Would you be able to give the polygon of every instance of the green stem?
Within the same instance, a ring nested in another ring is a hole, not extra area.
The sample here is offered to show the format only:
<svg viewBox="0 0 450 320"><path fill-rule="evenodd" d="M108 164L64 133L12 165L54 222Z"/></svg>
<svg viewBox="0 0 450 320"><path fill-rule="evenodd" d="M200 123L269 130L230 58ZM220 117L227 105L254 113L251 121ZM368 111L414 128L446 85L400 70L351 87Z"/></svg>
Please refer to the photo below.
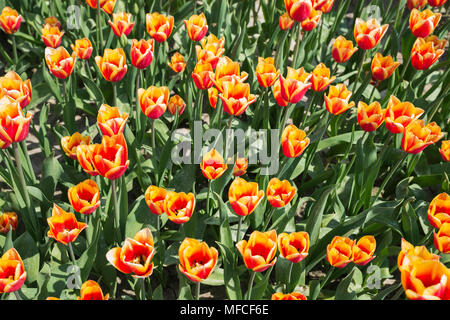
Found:
<svg viewBox="0 0 450 320"><path fill-rule="evenodd" d="M117 243L120 243L121 241L120 221L120 214L118 201L117 196L117 192L116 187L115 180L111 180L111 185L113 198L115 217L115 226L117 239Z"/></svg>
<svg viewBox="0 0 450 320"><path fill-rule="evenodd" d="M256 272L254 271L250 271L252 272L250 278L248 287L247 298L246 300L251 300L251 296L252 290L254 279L256 275Z"/></svg>
<svg viewBox="0 0 450 320"><path fill-rule="evenodd" d="M357 76L356 76L352 91L355 95L355 91L357 87L357 83L359 79L364 63L367 54L367 50L362 50L364 51L362 59L358 69Z"/></svg>
<svg viewBox="0 0 450 320"><path fill-rule="evenodd" d="M22 300L21 296L19 294L19 290L21 289L14 291L14 294L17 300Z"/></svg>
<svg viewBox="0 0 450 320"><path fill-rule="evenodd" d="M199 104L196 111L197 111L197 114L196 119L200 121L202 121L202 114L203 104L204 90L200 90L198 98L198 104Z"/></svg>
<svg viewBox="0 0 450 320"><path fill-rule="evenodd" d="M240 241L240 236L242 224L243 217L241 216L239 217L238 228L236 238L236 242Z"/></svg>
<svg viewBox="0 0 450 320"><path fill-rule="evenodd" d="M85 67L87 71L87 76L88 74L89 79L93 81L93 77L91 72L90 69L88 60L85 60Z"/></svg>
<svg viewBox="0 0 450 320"><path fill-rule="evenodd" d="M227 143L228 139L227 138L227 134L229 130L231 130L233 118L231 115L228 123L227 130L225 132L225 136L224 153L224 159L226 163L227 161L228 152Z"/></svg>
<svg viewBox="0 0 450 320"><path fill-rule="evenodd" d="M404 66L402 72L400 76L399 81L402 82L405 75L406 71L408 68L411 61L411 56L410 54L407 62Z"/></svg>
<svg viewBox="0 0 450 320"><path fill-rule="evenodd" d="M100 55L102 51L103 40L103 36L101 28L102 28L101 24L101 20L100 13L101 15L100 1L97 1L96 23L97 41L98 54Z"/></svg>
<svg viewBox="0 0 450 320"><path fill-rule="evenodd" d="M290 282L291 284L291 276L294 263L292 262L290 262L290 264L288 272L287 283L285 285L285 289L286 293L288 293L289 287Z"/></svg>
<svg viewBox="0 0 450 320"><path fill-rule="evenodd" d="M201 282L197 282L196 285L196 300L199 300L200 294L200 286Z"/></svg>
<svg viewBox="0 0 450 320"><path fill-rule="evenodd" d="M16 39L15 35L13 33L12 37L13 49L14 61L16 70L17 70L18 58L17 50Z"/></svg>
<svg viewBox="0 0 450 320"><path fill-rule="evenodd" d="M145 283L145 278L140 278L139 281L141 282L141 286L140 287L141 291L140 296L141 300L146 300Z"/></svg>
<svg viewBox="0 0 450 320"><path fill-rule="evenodd" d="M155 128L155 120L157 119L152 119L152 125L151 129L152 135L152 152L153 152L152 156L155 157L156 151L156 142L155 135L156 137Z"/></svg>
<svg viewBox="0 0 450 320"><path fill-rule="evenodd" d="M301 24L299 23L297 23L297 41L295 45L295 47L293 59L292 64L292 68L295 68L297 59L298 58L299 48L301 40ZM293 33L292 36L293 39L295 33Z"/></svg>
<svg viewBox="0 0 450 320"><path fill-rule="evenodd" d="M18 171L19 176L19 180L23 194L25 202L27 208L30 208L31 203L27 188L25 179L19 153L18 144L16 143L11 144L13 145L14 154Z"/></svg>
<svg viewBox="0 0 450 320"><path fill-rule="evenodd" d="M310 102L307 107L307 109L306 109L302 119L302 127L306 126L305 125L306 120L309 112L310 112L311 108L315 101L317 96L315 92L313 92L313 94L310 100Z"/></svg>
<svg viewBox="0 0 450 320"><path fill-rule="evenodd" d="M275 210L275 207L272 207L267 219L264 226L262 230L262 232L265 232L272 218L273 214Z"/></svg>
<svg viewBox="0 0 450 320"><path fill-rule="evenodd" d="M211 181L212 180L208 179L208 185L207 200L206 198L207 203L207 207L206 212L209 217L210 215L210 201L211 185Z"/></svg>
<svg viewBox="0 0 450 320"><path fill-rule="evenodd" d="M78 265L76 263L76 261L73 250L71 243L70 241L68 244L68 249L70 257L74 266Z"/></svg>
<svg viewBox="0 0 450 320"><path fill-rule="evenodd" d="M117 84L116 82L112 82L113 94L113 106L117 107Z"/></svg>
<svg viewBox="0 0 450 320"><path fill-rule="evenodd" d="M136 101L135 120L136 131L136 135L137 137L140 132L139 109L140 108L139 103L138 90L139 90L141 74L139 70L137 71L136 80L136 88L135 95Z"/></svg>

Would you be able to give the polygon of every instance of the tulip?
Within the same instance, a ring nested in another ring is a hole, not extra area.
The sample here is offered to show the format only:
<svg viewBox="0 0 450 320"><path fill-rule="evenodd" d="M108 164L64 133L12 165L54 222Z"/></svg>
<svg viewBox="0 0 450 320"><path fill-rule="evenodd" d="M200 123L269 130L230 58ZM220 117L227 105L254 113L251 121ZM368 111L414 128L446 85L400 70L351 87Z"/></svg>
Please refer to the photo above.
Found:
<svg viewBox="0 0 450 320"><path fill-rule="evenodd" d="M270 87L273 85L278 78L280 71L276 69L275 65L274 64L274 60L272 57L266 58L259 57L258 59L258 63L256 69L256 74L258 82L260 86L265 88Z"/></svg>
<svg viewBox="0 0 450 320"><path fill-rule="evenodd" d="M5 95L20 104L21 108L24 108L30 103L32 95L32 88L30 79L25 80L27 81L22 81L21 77L15 72L11 70L2 77L0 77L0 98Z"/></svg>
<svg viewBox="0 0 450 320"><path fill-rule="evenodd" d="M6 34L11 34L15 33L19 30L22 19L22 18L21 14L20 16L17 11L7 6L2 9L1 15L0 13L0 26Z"/></svg>
<svg viewBox="0 0 450 320"><path fill-rule="evenodd" d="M79 39L75 40L75 44L71 44L71 47L74 52L76 52L78 58L84 60L88 60L91 56L93 49L91 41L87 38L82 38L84 39Z"/></svg>
<svg viewBox="0 0 450 320"><path fill-rule="evenodd" d="M284 294L280 292L276 292L271 296L271 300L307 300L306 296L303 295L303 294L296 292L295 292Z"/></svg>
<svg viewBox="0 0 450 320"><path fill-rule="evenodd" d="M295 158L301 155L309 144L310 140L306 135L306 134L302 129L298 129L295 125L291 124L286 126L282 133L281 140L282 147L284 155L289 158Z"/></svg>
<svg viewBox="0 0 450 320"><path fill-rule="evenodd" d="M125 75L127 71L126 56L124 51L121 47L116 49L105 49L103 57L101 56L96 56L95 61L105 80L112 82L117 82L121 80Z"/></svg>
<svg viewBox="0 0 450 320"><path fill-rule="evenodd" d="M315 2L314 9L319 10L320 10L324 13L328 13L331 9L334 3L334 0L316 0Z"/></svg>
<svg viewBox="0 0 450 320"><path fill-rule="evenodd" d="M80 165L86 173L87 173L92 176L96 176L100 174L99 173L94 166L93 161L93 152L97 145L92 144L86 145L88 144L81 144L76 147L76 157Z"/></svg>
<svg viewBox="0 0 450 320"><path fill-rule="evenodd" d="M18 217L16 213L14 212L5 212L1 214L0 215L0 233L7 234L10 230L16 230L18 223Z"/></svg>
<svg viewBox="0 0 450 320"><path fill-rule="evenodd" d="M151 262L155 252L153 237L150 229L146 228L141 230L132 238L126 238L122 247L115 247L108 251L106 255L107 260L118 270L126 274L132 274L133 277L138 278L144 278L149 277L152 273L154 264Z"/></svg>
<svg viewBox="0 0 450 320"><path fill-rule="evenodd" d="M205 38L201 39L201 46L196 46L196 52L198 61L202 60L203 61L210 63L213 69L216 68L218 61L225 51L224 47L225 41L223 37L219 40L214 34L211 34Z"/></svg>
<svg viewBox="0 0 450 320"><path fill-rule="evenodd" d="M315 67L311 75L311 79L312 87L311 87L314 91L319 92L326 90L328 87L336 78L335 76L331 77L330 76L330 70L322 63L321 63Z"/></svg>
<svg viewBox="0 0 450 320"><path fill-rule="evenodd" d="M386 126L389 131L395 134L402 133L404 132L404 128L409 125L412 121L417 119L424 113L424 109L416 108L411 102L401 102L399 99L392 95L390 98L387 109L386 108L385 120Z"/></svg>
<svg viewBox="0 0 450 320"><path fill-rule="evenodd" d="M49 47L45 48L45 60L50 72L55 76L60 79L65 79L70 76L73 71L76 59L77 53L73 52L71 56L63 46L54 49Z"/></svg>
<svg viewBox="0 0 450 320"><path fill-rule="evenodd" d="M428 4L433 7L439 7L444 5L447 1L448 0L428 0Z"/></svg>
<svg viewBox="0 0 450 320"><path fill-rule="evenodd" d="M207 279L212 273L217 263L218 257L218 251L213 247L209 247L205 242L201 242L195 239L189 238L185 238L179 248L178 254L180 262L178 266L179 270L193 282L200 282Z"/></svg>
<svg viewBox="0 0 450 320"><path fill-rule="evenodd" d="M353 46L353 42L350 40L346 40L343 36L339 36L334 42L333 44L332 51L332 55L335 61L339 63L343 63L349 60L354 53L358 50L358 48Z"/></svg>
<svg viewBox="0 0 450 320"><path fill-rule="evenodd" d="M25 270L24 264L19 254L15 248L11 248L6 251L0 259L0 293L7 293L16 291L20 289L26 280L27 274Z"/></svg>
<svg viewBox="0 0 450 320"><path fill-rule="evenodd" d="M192 77L197 88L201 90L205 90L209 88L213 85L213 83L210 77L210 74L212 74L213 69L211 64L202 60L200 60L196 65L192 74Z"/></svg>
<svg viewBox="0 0 450 320"><path fill-rule="evenodd" d="M32 117L32 114L29 112L25 115L22 109L19 104L13 101L6 96L0 99L0 148L5 149L9 147L12 143L17 142L23 141L27 137Z"/></svg>
<svg viewBox="0 0 450 320"><path fill-rule="evenodd" d="M431 254L425 246L414 246L402 238L401 243L401 251L398 256L397 261L398 267L401 272L410 271L413 263L417 261L428 260L432 260L439 261L440 257L439 255Z"/></svg>
<svg viewBox="0 0 450 320"><path fill-rule="evenodd" d="M181 224L189 221L193 213L195 206L196 201L195 197L193 193L189 193L187 194L183 192L177 193L178 192L169 191L164 201L164 211L167 215L169 219L173 222L177 224Z"/></svg>
<svg viewBox="0 0 450 320"><path fill-rule="evenodd" d="M86 2L91 8L96 9L97 9L97 0L85 0Z"/></svg>
<svg viewBox="0 0 450 320"><path fill-rule="evenodd" d="M157 12L150 14L146 14L146 28L149 35L158 42L163 42L167 40L167 38L171 35L173 28L174 21L174 17L169 15L165 16Z"/></svg>
<svg viewBox="0 0 450 320"><path fill-rule="evenodd" d="M93 213L100 205L100 193L99 188L96 182L90 179L88 179L68 189L68 198L74 210L80 213L85 215L89 215Z"/></svg>
<svg viewBox="0 0 450 320"><path fill-rule="evenodd" d="M289 13L290 17L294 20L298 22L305 21L303 20L307 19L313 9L313 4L311 0L284 0L285 5L287 13Z"/></svg>
<svg viewBox="0 0 450 320"><path fill-rule="evenodd" d="M301 22L301 28L304 30L308 32L311 31L316 28L319 23L322 13L322 11L318 10L312 9L307 19L306 19Z"/></svg>
<svg viewBox="0 0 450 320"><path fill-rule="evenodd" d="M372 74L372 78L379 81L382 81L390 77L400 64L400 62L394 62L392 56L388 56L384 57L379 53L377 52L372 61L371 68Z"/></svg>
<svg viewBox="0 0 450 320"><path fill-rule="evenodd" d="M175 95L170 97L167 108L172 115L175 115L178 111L178 115L182 115L183 111L184 112L186 105L186 104L182 98L178 95Z"/></svg>
<svg viewBox="0 0 450 320"><path fill-rule="evenodd" d="M290 103L284 99L281 94L281 88L280 81L281 80L277 79L272 88L272 90L274 98L279 106L284 107L285 107Z"/></svg>
<svg viewBox="0 0 450 320"><path fill-rule="evenodd" d="M363 266L367 264L376 257L372 255L374 254L376 247L376 239L372 236L365 236L360 239L357 242L353 247L353 262L359 266Z"/></svg>
<svg viewBox="0 0 450 320"><path fill-rule="evenodd" d="M79 133L80 132L76 132L71 136L66 136L62 138L61 139L61 145L63 150L66 154L69 157L73 159L77 159L77 147L80 145L89 145L91 140L90 136L84 136Z"/></svg>
<svg viewBox="0 0 450 320"><path fill-rule="evenodd" d="M218 99L218 90L214 87L212 87L208 89L208 99L211 106L211 107L215 109Z"/></svg>
<svg viewBox="0 0 450 320"><path fill-rule="evenodd" d="M182 56L179 52L175 52L173 56L171 58L171 62L168 63L169 66L173 71L177 73L181 72L185 69L186 65L186 64L183 54Z"/></svg>
<svg viewBox="0 0 450 320"><path fill-rule="evenodd" d="M296 193L296 188L290 184L288 180L281 181L277 178L273 178L269 181L266 192L267 196L267 200L273 207L278 208L286 206L292 199Z"/></svg>
<svg viewBox="0 0 450 320"><path fill-rule="evenodd" d="M63 36L65 32L60 30L57 26L53 26L49 24L45 24L41 31L42 33L42 39L46 47L57 48L61 43L62 36Z"/></svg>
<svg viewBox="0 0 450 320"><path fill-rule="evenodd" d="M331 85L329 88L329 92L328 95L324 95L325 105L328 111L334 115L338 115L343 113L354 106L355 104L353 101L349 102L352 92L349 91L344 84L338 84L335 86Z"/></svg>
<svg viewBox="0 0 450 320"><path fill-rule="evenodd" d="M404 151L408 153L416 154L420 152L428 146L435 143L442 138L444 134L439 126L434 122L432 122L426 125L423 120L414 120L406 127L404 133L403 138L401 144Z"/></svg>
<svg viewBox="0 0 450 320"><path fill-rule="evenodd" d="M238 216L246 216L251 214L262 200L264 196L264 191L258 189L258 184L255 182L248 182L238 176L230 185L228 194L230 206Z"/></svg>
<svg viewBox="0 0 450 320"><path fill-rule="evenodd" d="M436 196L431 202L428 208L427 215L429 223L434 227L439 229L445 223L450 223L450 195L444 192Z"/></svg>
<svg viewBox="0 0 450 320"><path fill-rule="evenodd" d="M116 0L100 0L100 7L104 12L111 15L114 10ZM91 8L96 9L97 9L97 0L86 0L86 2Z"/></svg>
<svg viewBox="0 0 450 320"><path fill-rule="evenodd" d="M85 282L81 285L80 292L80 296L76 298L78 299L76 300L108 300L109 298L109 294L104 295L102 290L99 284L93 280L89 280Z"/></svg>
<svg viewBox="0 0 450 320"><path fill-rule="evenodd" d="M296 70L288 66L288 72L286 78L280 75L280 84L281 94L282 98L290 103L294 104L300 101L303 97L308 89L311 88L312 84L310 81L312 75L304 71L303 67Z"/></svg>
<svg viewBox="0 0 450 320"><path fill-rule="evenodd" d="M203 156L201 165L200 166L202 172L205 177L210 180L214 180L218 178L223 175L223 174L227 169L227 165L224 160L220 153L213 148Z"/></svg>
<svg viewBox="0 0 450 320"><path fill-rule="evenodd" d="M444 140L446 141L442 141L441 147L439 150L439 151L441 155L443 160L447 162L449 162L450 160L450 140Z"/></svg>
<svg viewBox="0 0 450 320"><path fill-rule="evenodd" d="M154 45L154 39L148 40L143 39L139 41L133 38L132 42L130 55L132 64L135 67L139 69L146 69L151 63L153 59Z"/></svg>
<svg viewBox="0 0 450 320"><path fill-rule="evenodd" d="M160 117L164 113L167 108L169 97L169 91L168 87L159 87L151 86L146 90L142 88L138 89L138 96L141 109L144 114L148 117L152 119L156 119Z"/></svg>
<svg viewBox="0 0 450 320"><path fill-rule="evenodd" d="M62 26L60 21L55 17L53 16L51 16L47 18L44 21L44 25L47 24L51 25L52 26L57 26L58 28L62 28L60 27Z"/></svg>
<svg viewBox="0 0 450 320"><path fill-rule="evenodd" d="M224 81L222 84L223 88L223 92L219 94L219 98L222 100L223 106L223 110L232 116L238 116L245 112L248 106L256 101L256 97L250 93L250 84L240 82L234 78L230 81Z"/></svg>
<svg viewBox="0 0 450 320"><path fill-rule="evenodd" d="M309 233L302 231L300 232L294 232L289 234L285 233L281 233L278 237L278 247L280 251L281 256L286 259L293 263L297 263L305 259L308 254L310 244Z"/></svg>
<svg viewBox="0 0 450 320"><path fill-rule="evenodd" d="M381 39L385 34L387 30L389 25L387 24L380 26L379 22L375 18L371 19L366 22L359 18L356 18L356 21L354 29L354 37L358 46L364 50L369 50L377 46Z"/></svg>
<svg viewBox="0 0 450 320"><path fill-rule="evenodd" d="M101 144L98 144L93 148L92 155L93 164L97 172L102 176L110 180L115 180L119 178L124 174L128 167L130 162L127 158L127 147L124 135L120 134L109 137L110 136L103 136Z"/></svg>
<svg viewBox="0 0 450 320"><path fill-rule="evenodd" d="M424 38L429 36L433 32L440 20L442 15L439 13L433 13L431 10L427 9L422 12L416 9L413 9L410 14L409 23L411 31L415 37L420 37Z"/></svg>
<svg viewBox="0 0 450 320"><path fill-rule="evenodd" d="M235 245L242 256L247 268L255 272L263 272L276 263L277 258L275 257L277 250L277 235L275 230L271 230L263 233L258 231L252 232L247 243L245 239L240 241Z"/></svg>
<svg viewBox="0 0 450 320"><path fill-rule="evenodd" d="M211 76L212 81L218 90L223 94L223 82L227 81L231 81L234 79L239 82L243 82L247 79L248 75L246 72L240 72L239 63L231 60L230 58L225 56L220 58L215 70L214 76Z"/></svg>
<svg viewBox="0 0 450 320"><path fill-rule="evenodd" d="M46 219L50 228L48 232L48 237L52 238L61 243L67 245L72 242L74 242L80 233L82 231L87 228L87 224L78 221L73 213L64 211L62 208L55 204L54 203L52 211L52 216Z"/></svg>
<svg viewBox="0 0 450 320"><path fill-rule="evenodd" d="M164 211L164 201L166 197L167 193L167 191L163 188L158 187L153 185L151 185L146 189L145 194L145 200L151 212L156 215L160 215L165 212Z"/></svg>
<svg viewBox="0 0 450 320"><path fill-rule="evenodd" d="M413 8L419 9L423 8L427 3L429 1L425 0L407 0L407 6L409 10L415 9Z"/></svg>
<svg viewBox="0 0 450 320"><path fill-rule="evenodd" d="M439 59L443 55L445 46L448 41L444 39L440 40L435 36L430 36L426 38L417 38L413 46L411 53L411 63L414 68L418 70L423 70L427 69Z"/></svg>
<svg viewBox="0 0 450 320"><path fill-rule="evenodd" d="M248 159L246 158L237 157L236 162L233 171L233 176L237 177L240 176L244 175L247 171L248 165Z"/></svg>
<svg viewBox="0 0 450 320"><path fill-rule="evenodd" d="M344 267L353 260L353 256L355 241L348 238L347 237L335 236L332 241L327 247L327 260L333 267L342 268Z"/></svg>
<svg viewBox="0 0 450 320"><path fill-rule="evenodd" d="M433 230L434 236L434 244L436 249L443 253L448 254L450 253L450 222L444 222L439 229L437 233Z"/></svg>
<svg viewBox="0 0 450 320"><path fill-rule="evenodd" d="M357 119L358 123L363 130L367 132L371 132L374 131L383 123L386 111L381 109L381 106L379 102L374 102L369 105L361 101L359 101L357 109Z"/></svg>
<svg viewBox="0 0 450 320"><path fill-rule="evenodd" d="M200 41L206 34L208 30L208 27L206 19L206 18L203 12L199 15L192 15L188 20L184 20L185 25L188 33L189 38L193 41Z"/></svg>
<svg viewBox="0 0 450 320"><path fill-rule="evenodd" d="M123 133L125 128L126 123L128 118L128 113L121 114L118 107L112 107L106 104L102 104L98 112L97 119L97 123L99 127L102 134L107 136L111 136Z"/></svg>
<svg viewBox="0 0 450 320"><path fill-rule="evenodd" d="M117 14L113 13L113 21L108 21L108 22L111 27L113 32L117 37L121 37L123 35L128 36L133 28L135 23L131 21L131 14L123 12Z"/></svg>
<svg viewBox="0 0 450 320"><path fill-rule="evenodd" d="M284 31L289 30L293 27L295 21L293 20L287 12L283 13L279 18L279 28Z"/></svg>

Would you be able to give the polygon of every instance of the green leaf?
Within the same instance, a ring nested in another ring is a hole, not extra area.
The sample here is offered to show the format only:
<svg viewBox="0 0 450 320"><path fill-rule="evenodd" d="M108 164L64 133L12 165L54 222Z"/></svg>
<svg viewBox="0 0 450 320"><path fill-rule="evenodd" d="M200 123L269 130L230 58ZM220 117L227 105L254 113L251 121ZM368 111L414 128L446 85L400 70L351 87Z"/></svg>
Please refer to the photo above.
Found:
<svg viewBox="0 0 450 320"><path fill-rule="evenodd" d="M309 233L311 246L315 244L318 239L322 221L323 215L329 195L335 186L329 186L323 191L321 196L318 201L314 205L311 214L308 218L305 230Z"/></svg>

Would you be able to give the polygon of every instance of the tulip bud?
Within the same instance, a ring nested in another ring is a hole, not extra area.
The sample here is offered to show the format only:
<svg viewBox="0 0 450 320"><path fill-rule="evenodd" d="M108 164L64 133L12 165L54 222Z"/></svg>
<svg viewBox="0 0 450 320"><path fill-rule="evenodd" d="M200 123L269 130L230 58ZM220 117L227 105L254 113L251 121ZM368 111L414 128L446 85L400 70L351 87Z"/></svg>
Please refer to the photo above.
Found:
<svg viewBox="0 0 450 320"><path fill-rule="evenodd" d="M50 72L55 76L60 79L65 79L70 76L73 71L76 59L77 53L73 52L71 56L64 47L59 47L55 49L48 47L45 50L45 60Z"/></svg>
<svg viewBox="0 0 450 320"><path fill-rule="evenodd" d="M151 185L146 189L145 196L145 200L151 212L156 215L160 215L165 212L164 211L164 201L166 197L167 193L167 191L163 188L158 187L153 185Z"/></svg>
<svg viewBox="0 0 450 320"><path fill-rule="evenodd" d="M208 27L206 19L206 18L203 12L199 15L192 15L188 20L184 20L185 25L190 39L193 41L200 41L206 34L208 30Z"/></svg>
<svg viewBox="0 0 450 320"><path fill-rule="evenodd" d="M79 39L75 40L75 44L71 44L71 47L74 52L76 52L78 58L85 60L89 59L92 53L93 49L92 44L89 39L85 38L81 39Z"/></svg>
<svg viewBox="0 0 450 320"><path fill-rule="evenodd" d="M379 102L374 102L369 105L361 101L358 103L357 114L357 119L358 123L364 131L369 132L375 131L382 124L384 120L386 111L381 109L381 106Z"/></svg>
<svg viewBox="0 0 450 320"><path fill-rule="evenodd" d="M219 152L214 149L212 149L203 156L201 165L200 166L202 172L205 177L210 180L214 180L218 178L223 175L227 169L227 165L224 161L223 157L221 156Z"/></svg>
<svg viewBox="0 0 450 320"><path fill-rule="evenodd" d="M281 142L284 155L289 158L295 158L300 156L304 151L309 144L310 140L306 135L306 134L303 130L299 129L294 125L290 124L284 129L281 138Z"/></svg>
<svg viewBox="0 0 450 320"><path fill-rule="evenodd" d="M16 33L19 29L21 24L22 18L21 14L20 16L17 11L7 6L2 9L2 11L0 15L0 26L3 30L5 33L10 34Z"/></svg>
<svg viewBox="0 0 450 320"><path fill-rule="evenodd" d="M148 40L143 39L139 41L133 38L132 42L130 55L132 64L135 67L139 69L146 69L151 63L153 59L154 43L154 39Z"/></svg>
<svg viewBox="0 0 450 320"><path fill-rule="evenodd" d="M173 28L174 21L174 17L169 15L165 16L157 12L150 14L146 14L146 28L149 35L158 42L165 42L172 32Z"/></svg>
<svg viewBox="0 0 450 320"><path fill-rule="evenodd" d="M385 34L388 28L388 24L381 26L375 18L371 19L366 22L357 17L354 29L354 37L358 46L364 50L369 50L377 46L381 39Z"/></svg>
<svg viewBox="0 0 450 320"><path fill-rule="evenodd" d="M103 57L101 56L96 56L95 61L105 80L112 82L117 82L121 80L125 75L127 71L126 57L125 53L121 47L116 49L105 49Z"/></svg>

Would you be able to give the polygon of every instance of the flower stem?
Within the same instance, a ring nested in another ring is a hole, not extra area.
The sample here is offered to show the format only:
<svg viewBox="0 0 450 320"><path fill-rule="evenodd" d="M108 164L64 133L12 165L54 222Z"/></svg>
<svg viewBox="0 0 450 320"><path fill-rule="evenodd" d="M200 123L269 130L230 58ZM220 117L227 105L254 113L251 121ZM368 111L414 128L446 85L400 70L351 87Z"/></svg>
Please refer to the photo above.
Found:
<svg viewBox="0 0 450 320"><path fill-rule="evenodd" d="M14 291L14 294L17 300L22 300L21 296L19 294L19 290L15 290L17 291Z"/></svg>
<svg viewBox="0 0 450 320"><path fill-rule="evenodd" d="M100 13L101 15L100 1L97 2L96 22L97 41L97 46L99 55L101 54L102 50L103 40L103 36L101 28L101 20Z"/></svg>
<svg viewBox="0 0 450 320"><path fill-rule="evenodd" d="M117 107L117 87L116 82L112 82L113 94L113 106Z"/></svg>
<svg viewBox="0 0 450 320"><path fill-rule="evenodd" d="M15 68L17 69L18 60L17 47L16 43L16 39L15 35L12 35L13 52L14 58Z"/></svg>
<svg viewBox="0 0 450 320"><path fill-rule="evenodd" d="M13 143L13 147L14 153L15 158L19 176L20 184L22 189L25 202L27 208L30 208L30 203L31 203L29 195L27 191L26 184L25 180L19 152L18 145L17 143Z"/></svg>
<svg viewBox="0 0 450 320"><path fill-rule="evenodd" d="M299 23L297 23L297 42L295 43L295 47L293 59L292 64L292 68L295 68L297 59L298 58L299 48L301 40L301 24ZM295 33L292 33L292 38L294 38Z"/></svg>
<svg viewBox="0 0 450 320"><path fill-rule="evenodd" d="M196 284L196 300L199 300L200 292L200 284L202 283L198 282Z"/></svg>
<svg viewBox="0 0 450 320"><path fill-rule="evenodd" d="M251 300L251 296L252 290L254 279L256 275L256 272L254 271L252 271L250 278L248 287L247 296L246 300Z"/></svg>
<svg viewBox="0 0 450 320"><path fill-rule="evenodd" d="M68 244L68 249L70 257L74 266L78 265L76 263L76 261L73 250L71 243L70 241Z"/></svg>
<svg viewBox="0 0 450 320"><path fill-rule="evenodd" d="M288 272L287 283L285 285L285 289L286 293L287 293L289 289L289 285L291 282L291 276L294 263L292 262L290 262L290 264Z"/></svg>
<svg viewBox="0 0 450 320"><path fill-rule="evenodd" d="M121 240L120 221L120 214L118 201L117 197L117 193L116 187L115 180L111 180L111 184L113 199L114 204L115 220L115 227L117 235L117 241L119 244Z"/></svg>
<svg viewBox="0 0 450 320"><path fill-rule="evenodd" d="M154 157L156 153L155 150L156 152L156 144L155 135L156 137L155 128L155 119L152 119L152 125L151 129L152 133L152 152L153 152L152 156Z"/></svg>
<svg viewBox="0 0 450 320"><path fill-rule="evenodd" d="M262 230L262 232L265 232L272 218L273 214L275 210L275 207L272 207L264 226Z"/></svg>
<svg viewBox="0 0 450 320"><path fill-rule="evenodd" d="M210 203L209 199L210 201L211 185L211 181L212 180L208 179L208 188L207 197L206 202L207 200L207 205L206 212L209 217L210 215Z"/></svg>
<svg viewBox="0 0 450 320"><path fill-rule="evenodd" d="M240 236L242 223L243 217L241 216L239 217L238 228L236 237L236 241L237 243L240 239Z"/></svg>
<svg viewBox="0 0 450 320"><path fill-rule="evenodd" d="M140 290L141 288L140 299L142 300L146 300L145 283L145 278L140 278L139 280L141 283Z"/></svg>
<svg viewBox="0 0 450 320"><path fill-rule="evenodd" d="M357 87L357 83L359 79L364 63L367 54L367 50L364 50L363 56L360 64L358 70L352 90L352 91L354 94Z"/></svg>

